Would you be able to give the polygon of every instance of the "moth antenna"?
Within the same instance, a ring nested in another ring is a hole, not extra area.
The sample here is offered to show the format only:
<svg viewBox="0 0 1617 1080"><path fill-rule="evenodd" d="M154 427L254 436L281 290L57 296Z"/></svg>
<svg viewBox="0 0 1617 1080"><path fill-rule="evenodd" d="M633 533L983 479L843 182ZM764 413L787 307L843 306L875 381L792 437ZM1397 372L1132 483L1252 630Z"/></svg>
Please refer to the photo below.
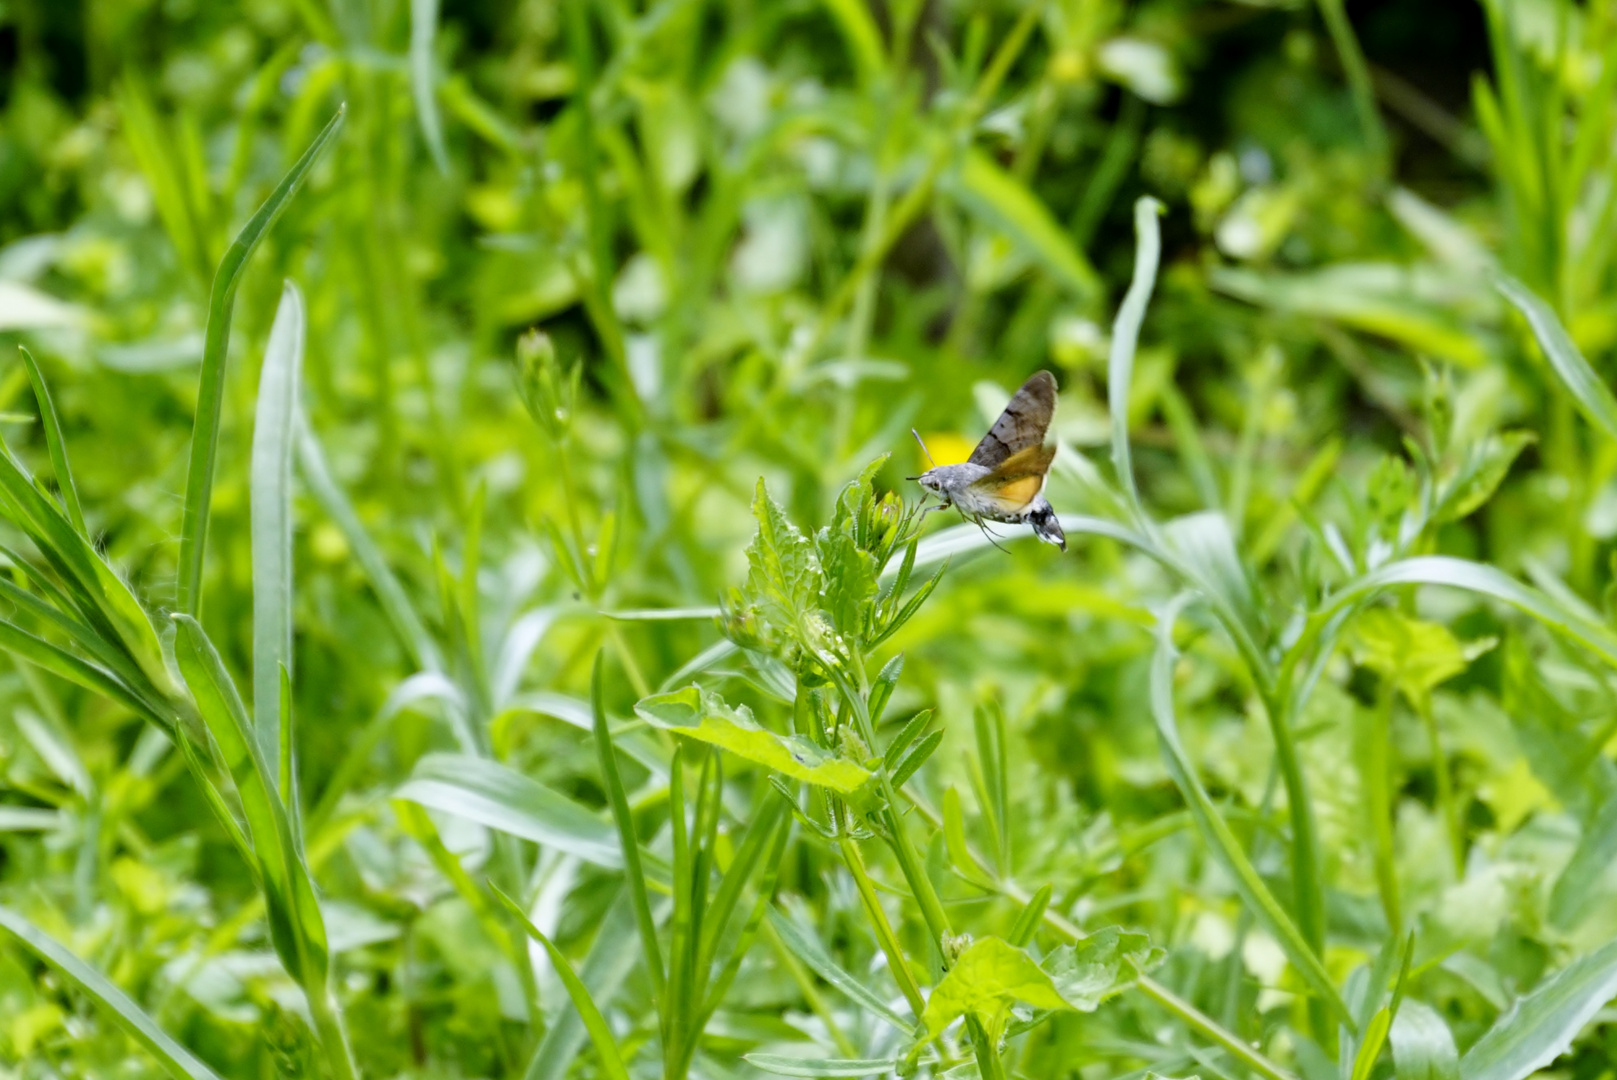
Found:
<svg viewBox="0 0 1617 1080"><path fill-rule="evenodd" d="M922 438L919 434L917 429L912 428L912 434L920 446L930 466L936 468L935 462L932 458Z"/></svg>

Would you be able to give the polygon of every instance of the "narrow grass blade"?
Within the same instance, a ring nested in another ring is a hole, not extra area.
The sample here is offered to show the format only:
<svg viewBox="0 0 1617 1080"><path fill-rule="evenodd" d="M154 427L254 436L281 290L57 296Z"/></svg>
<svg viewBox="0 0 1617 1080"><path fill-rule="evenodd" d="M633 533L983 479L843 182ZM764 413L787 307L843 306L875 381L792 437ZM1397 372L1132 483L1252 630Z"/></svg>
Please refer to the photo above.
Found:
<svg viewBox="0 0 1617 1080"><path fill-rule="evenodd" d="M957 197L969 207L1007 233L1034 255L1057 280L1082 302L1101 293L1097 273L1044 203L1016 176L1002 168L986 153L971 149L964 157L956 189Z"/></svg>
<svg viewBox="0 0 1617 1080"><path fill-rule="evenodd" d="M101 694L165 728L171 726L172 718L144 699L115 675L5 621L0 620L0 648L74 683Z"/></svg>
<svg viewBox="0 0 1617 1080"><path fill-rule="evenodd" d="M1545 1068L1569 1048L1572 1040L1606 1003L1617 995L1617 941L1612 941L1542 981L1530 994L1518 1000L1462 1058L1458 1072L1468 1080L1522 1080Z"/></svg>
<svg viewBox="0 0 1617 1080"><path fill-rule="evenodd" d="M0 926L70 983L106 1011L118 1026L155 1057L167 1073L178 1080L221 1080L215 1072L160 1028L154 1019L117 986L21 914L0 905Z"/></svg>
<svg viewBox="0 0 1617 1080"><path fill-rule="evenodd" d="M81 536L89 537L73 476L69 464L62 430L52 397L34 358L26 347L19 346L19 352L26 367L40 413L48 451L60 494L70 520Z"/></svg>
<svg viewBox="0 0 1617 1080"><path fill-rule="evenodd" d="M629 1080L629 1075L618 1051L616 1037L585 986L573 970L569 962L551 940L534 926L520 906L491 883L490 887L498 898L519 920L528 933L544 947L558 975L561 979L600 1058L601 1074L611 1080Z"/></svg>
<svg viewBox="0 0 1617 1080"><path fill-rule="evenodd" d="M579 978L596 1002L610 1002L633 969L637 955L633 905L627 894L620 894L618 899L608 911L578 974ZM524 1080L564 1080L569 1068L588 1036L578 1012L564 1010L547 1030L535 1051L524 1074Z"/></svg>
<svg viewBox="0 0 1617 1080"><path fill-rule="evenodd" d="M434 47L439 16L439 0L410 0L410 45L409 50L411 90L421 131L439 174L448 174L449 166L435 92Z"/></svg>
<svg viewBox="0 0 1617 1080"><path fill-rule="evenodd" d="M287 280L269 337L260 378L252 446L250 482L250 514L253 599L253 712L261 752L267 761L280 757L281 674L292 670L292 451L305 333L304 305L296 285ZM278 773L290 772L290 761L282 760Z"/></svg>
<svg viewBox="0 0 1617 1080"><path fill-rule="evenodd" d="M394 792L394 797L466 818L503 832L573 854L594 865L616 870L624 865L618 841L611 827L582 806L513 769L490 760L463 754L428 754L418 762L409 779Z"/></svg>
<svg viewBox="0 0 1617 1080"><path fill-rule="evenodd" d="M0 443L0 511L25 533L64 583L75 606L87 622L110 642L117 642L155 687L164 692L172 687L159 639L147 613L124 580L111 568L86 537L81 534L56 503L41 493L19 461Z"/></svg>
<svg viewBox="0 0 1617 1080"><path fill-rule="evenodd" d="M271 774L237 690L213 646L195 619L176 613L175 654L180 670L238 791L262 878L272 943L289 974L305 989L317 987L324 993L328 960L323 918L284 807L276 796Z"/></svg>
<svg viewBox="0 0 1617 1080"><path fill-rule="evenodd" d="M350 501L331 475L323 451L306 418L299 416L297 450L300 469L311 491L340 530L370 583L401 642L410 651L413 662L420 668L442 672L444 663L437 647L397 578L362 524Z"/></svg>
<svg viewBox="0 0 1617 1080"><path fill-rule="evenodd" d="M1501 273L1494 286L1526 319L1551 366L1571 395L1575 404L1589 422L1611 439L1617 439L1617 399L1577 348L1550 305L1517 279Z"/></svg>
<svg viewBox="0 0 1617 1080"><path fill-rule="evenodd" d="M598 652L592 669L591 692L591 709L596 746L606 792L622 850L627 881L641 940L643 954L656 996L660 1000L664 992L665 978L663 961L638 850L638 838L631 809L622 783L603 700L602 677L603 656Z"/></svg>
<svg viewBox="0 0 1617 1080"><path fill-rule="evenodd" d="M1156 280L1161 246L1158 218L1164 211L1163 205L1149 195L1136 200L1134 215L1137 247L1132 281L1114 322L1108 365L1108 400L1111 422L1113 464L1120 483L1136 516L1144 519L1133 471L1129 435L1129 399L1139 333Z"/></svg>
<svg viewBox="0 0 1617 1080"><path fill-rule="evenodd" d="M1173 672L1177 654L1172 642L1172 627L1184 602L1183 596L1168 607L1159 620L1158 643L1151 672L1151 704L1165 763L1172 779L1180 789L1195 822L1213 854L1226 869L1245 903L1269 930L1308 985L1351 1029L1353 1022L1351 1013L1338 993L1320 958L1309 948L1300 931L1259 875L1201 784L1179 737L1173 702Z"/></svg>
<svg viewBox="0 0 1617 1080"><path fill-rule="evenodd" d="M237 235L215 273L210 301L182 519L178 591L180 611L194 617L200 612L202 572L225 385L224 380L235 294L246 262L340 130L347 110L343 105Z"/></svg>
<svg viewBox="0 0 1617 1080"><path fill-rule="evenodd" d="M862 981L838 966L814 931L772 907L766 914L770 924L791 953L823 979L839 990L852 1001L907 1034L914 1032L914 1026L895 1011Z"/></svg>
<svg viewBox="0 0 1617 1080"><path fill-rule="evenodd" d="M1585 826L1583 834L1569 861L1556 880L1550 897L1549 916L1552 924L1563 930L1573 930L1589 911L1593 902L1600 896L1600 886L1607 870L1617 858L1617 795L1609 797L1592 819Z"/></svg>

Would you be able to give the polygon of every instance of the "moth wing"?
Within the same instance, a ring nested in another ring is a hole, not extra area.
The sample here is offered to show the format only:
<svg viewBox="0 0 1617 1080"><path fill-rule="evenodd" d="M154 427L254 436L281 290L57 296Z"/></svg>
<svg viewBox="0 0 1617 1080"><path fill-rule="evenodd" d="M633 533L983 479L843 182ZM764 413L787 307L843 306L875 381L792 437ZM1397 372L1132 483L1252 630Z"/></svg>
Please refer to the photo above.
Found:
<svg viewBox="0 0 1617 1080"><path fill-rule="evenodd" d="M1018 391L970 456L968 463L995 468L1017 453L1042 444L1053 415L1056 397L1055 378L1047 371L1040 371L1029 378Z"/></svg>
<svg viewBox="0 0 1617 1080"><path fill-rule="evenodd" d="M1033 445L1008 456L993 471L973 482L969 489L975 500L990 507L996 513L1012 516L1019 514L1027 508L1042 490L1048 470L1057 450L1053 446Z"/></svg>

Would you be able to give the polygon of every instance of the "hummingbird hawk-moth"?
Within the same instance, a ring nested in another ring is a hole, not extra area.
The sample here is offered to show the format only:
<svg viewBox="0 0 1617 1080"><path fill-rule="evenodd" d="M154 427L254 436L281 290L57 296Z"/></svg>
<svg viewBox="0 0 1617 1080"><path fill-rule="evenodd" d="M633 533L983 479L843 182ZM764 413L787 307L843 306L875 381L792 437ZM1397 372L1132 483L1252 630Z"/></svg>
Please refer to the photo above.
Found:
<svg viewBox="0 0 1617 1080"><path fill-rule="evenodd" d="M1054 412L1057 385L1049 371L1040 371L1026 380L964 464L936 465L913 480L942 500L942 507L955 506L966 519L985 529L984 521L1031 525L1036 537L1065 551L1065 534L1053 509L1042 493L1046 477L1057 450L1043 443Z"/></svg>

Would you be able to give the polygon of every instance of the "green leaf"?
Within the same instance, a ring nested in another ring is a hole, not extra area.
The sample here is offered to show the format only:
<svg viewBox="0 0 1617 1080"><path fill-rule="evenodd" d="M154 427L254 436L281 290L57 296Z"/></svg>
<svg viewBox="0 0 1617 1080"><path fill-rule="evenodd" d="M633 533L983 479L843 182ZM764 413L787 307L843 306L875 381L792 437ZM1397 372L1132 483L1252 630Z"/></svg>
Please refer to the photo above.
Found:
<svg viewBox="0 0 1617 1080"><path fill-rule="evenodd" d="M506 833L572 854L589 863L612 869L623 868L623 855L615 829L589 810L517 771L499 763L466 754L433 753L420 758L408 779L396 791L393 796L458 816Z"/></svg>
<svg viewBox="0 0 1617 1080"><path fill-rule="evenodd" d="M791 625L809 605L821 588L820 572L813 555L812 545L787 517L781 507L770 497L761 477L757 485L752 510L758 525L757 534L747 550L749 567L748 588L750 593L772 607L774 617L784 625Z"/></svg>
<svg viewBox="0 0 1617 1080"><path fill-rule="evenodd" d="M944 738L942 730L933 732L921 739L919 743L892 768L890 782L895 790L900 789L917 772L939 747Z"/></svg>
<svg viewBox="0 0 1617 1080"><path fill-rule="evenodd" d="M778 735L759 726L746 706L730 707L718 695L692 685L682 690L646 698L636 705L635 713L651 725L716 747L794 779L832 790L856 803L868 798L874 775L861 764L833 754L800 737Z"/></svg>
<svg viewBox="0 0 1617 1080"><path fill-rule="evenodd" d="M1377 1011L1365 1027L1364 1034L1355 1057L1350 1080L1369 1080L1370 1075L1376 1064L1382 1048L1386 1041L1392 1018L1391 1010L1384 1007Z"/></svg>
<svg viewBox="0 0 1617 1080"><path fill-rule="evenodd" d="M1617 667L1617 634L1594 620L1559 603L1539 591L1525 585L1492 566L1447 556L1420 556L1389 564L1357 579L1332 595L1322 611L1315 614L1310 632L1316 632L1331 616L1359 600L1389 586L1410 584L1447 586L1464 589L1512 605L1558 632L1584 645L1608 664Z"/></svg>
<svg viewBox="0 0 1617 1080"><path fill-rule="evenodd" d="M755 1067L771 1074L793 1077L857 1077L884 1076L894 1071L900 1064L899 1059L809 1059L755 1053L743 1055L743 1059Z"/></svg>
<svg viewBox="0 0 1617 1080"><path fill-rule="evenodd" d="M1576 406L1589 422L1609 438L1617 439L1617 399L1576 347L1550 306L1521 282L1509 275L1501 274L1495 284L1500 293L1525 316L1549 363L1571 395Z"/></svg>
<svg viewBox="0 0 1617 1080"><path fill-rule="evenodd" d="M297 447L300 469L310 490L336 524L370 583L402 644L411 654L412 661L419 667L431 670L442 670L444 665L438 649L400 583L361 522L351 503L330 473L323 451L306 418L299 414Z"/></svg>
<svg viewBox="0 0 1617 1080"><path fill-rule="evenodd" d="M1306 273L1266 274L1230 267L1215 268L1208 277L1214 289L1252 304L1301 315L1326 319L1405 345L1413 351L1438 356L1464 368L1477 369L1487 364L1490 358L1475 329L1459 321L1437 283L1398 265L1342 263Z"/></svg>
<svg viewBox="0 0 1617 1080"><path fill-rule="evenodd" d="M1005 233L1036 258L1055 279L1081 301L1098 296L1101 290L1098 276L1092 266L1048 208L1019 178L1002 168L983 151L971 147L964 155L954 191L958 199Z"/></svg>
<svg viewBox="0 0 1617 1080"><path fill-rule="evenodd" d="M1413 618L1391 608L1377 607L1364 612L1353 624L1353 654L1356 662L1373 670L1386 679L1412 700L1419 700L1440 684L1464 671L1470 661L1495 643L1490 638L1474 645L1462 645L1445 626Z"/></svg>
<svg viewBox="0 0 1617 1080"><path fill-rule="evenodd" d="M410 0L410 86L420 129L439 174L447 174L449 167L435 91L434 49L439 13L438 0Z"/></svg>
<svg viewBox="0 0 1617 1080"><path fill-rule="evenodd" d="M608 1004L630 974L639 955L631 905L626 895L620 895L603 920L578 975L594 1002ZM562 1010L536 1047L522 1080L564 1080L570 1065L589 1036L577 1010Z"/></svg>
<svg viewBox="0 0 1617 1080"><path fill-rule="evenodd" d="M281 801L275 796L273 779L242 702L212 643L194 618L176 613L175 655L180 671L223 761L237 787L262 880L272 943L289 974L306 989L324 993L328 961L324 922L302 854Z"/></svg>
<svg viewBox="0 0 1617 1080"><path fill-rule="evenodd" d="M292 548L293 522L291 461L304 343L304 307L298 288L288 279L272 325L261 371L252 443L250 482L250 519L253 598L253 711L261 750L267 762L280 756L281 676L292 668ZM290 762L281 762L280 772L288 771Z"/></svg>
<svg viewBox="0 0 1617 1080"><path fill-rule="evenodd" d="M1391 1026L1390 1036L1397 1080L1460 1080L1459 1059L1452 1035L1440 1014L1421 1001L1405 1000Z"/></svg>
<svg viewBox="0 0 1617 1080"><path fill-rule="evenodd" d="M21 914L0 905L0 928L7 932L108 1013L115 1023L152 1055L170 1075L178 1080L219 1080L218 1075L199 1059L160 1028L154 1019L117 986Z"/></svg>
<svg viewBox="0 0 1617 1080"><path fill-rule="evenodd" d="M825 6L845 39L860 76L860 81L868 84L882 73L885 62L881 36L872 17L868 5L858 0L824 0Z"/></svg>
<svg viewBox="0 0 1617 1080"><path fill-rule="evenodd" d="M71 522L81 536L89 537L73 476L67 457L64 437L52 397L34 358L27 348L19 345L19 352L24 362L40 413L49 455L62 499Z"/></svg>
<svg viewBox="0 0 1617 1080"><path fill-rule="evenodd" d="M215 273L210 301L182 519L178 590L181 612L194 616L200 611L202 572L225 385L225 373L235 293L245 264L334 138L344 121L346 108L342 106L237 235Z"/></svg>
<svg viewBox="0 0 1617 1080"><path fill-rule="evenodd" d="M1511 431L1500 433L1490 433L1467 448L1466 456L1456 474L1447 480L1434 515L1435 520L1441 522L1460 520L1478 509L1490 499L1523 449L1537 440L1531 432Z"/></svg>
<svg viewBox="0 0 1617 1080"><path fill-rule="evenodd" d="M1617 858L1617 792L1607 798L1593 818L1586 825L1571 858L1555 881L1551 894L1548 914L1552 924L1564 930L1572 930L1588 914L1594 901L1601 896L1600 889L1608 869Z"/></svg>
<svg viewBox="0 0 1617 1080"><path fill-rule="evenodd" d="M861 549L852 534L828 528L821 530L816 539L823 580L820 598L822 608L839 634L863 644L877 588L876 564L873 555Z"/></svg>
<svg viewBox="0 0 1617 1080"><path fill-rule="evenodd" d="M1147 971L1159 964L1165 955L1162 949L1153 946L1145 933L1113 926L1095 930L1074 943L1060 946L1045 956L1042 967L1051 977L1058 991L1071 1008L1087 1012L1095 1009L1106 1000L1130 986L1141 972Z"/></svg>
<svg viewBox="0 0 1617 1080"><path fill-rule="evenodd" d="M956 1020L969 1015L981 1023L995 1044L1003 1034L1014 1006L1020 1004L1047 1011L1077 1008L1065 998L1051 975L1024 952L993 936L977 940L964 950L929 996L921 1019L924 1031L923 1042L938 1038Z"/></svg>
<svg viewBox="0 0 1617 1080"><path fill-rule="evenodd" d="M1161 242L1158 218L1164 211L1163 204L1149 196L1143 196L1135 202L1134 215L1137 248L1131 283L1114 322L1108 361L1108 406L1111 421L1113 467L1137 519L1144 517L1133 472L1128 425L1130 392L1139 333L1154 286L1160 257Z"/></svg>
<svg viewBox="0 0 1617 1080"><path fill-rule="evenodd" d="M1545 1068L1569 1049L1573 1039L1606 1003L1617 995L1617 941L1612 941L1541 982L1531 993L1519 999L1461 1059L1459 1073L1467 1080L1522 1080Z"/></svg>
<svg viewBox="0 0 1617 1080"><path fill-rule="evenodd" d="M600 1072L610 1080L629 1080L629 1075L618 1050L616 1038L587 989L572 968L570 963L550 939L535 927L518 904L503 892L491 884L494 893L515 916L531 937L540 942L546 951L557 974L560 978L600 1058Z"/></svg>

